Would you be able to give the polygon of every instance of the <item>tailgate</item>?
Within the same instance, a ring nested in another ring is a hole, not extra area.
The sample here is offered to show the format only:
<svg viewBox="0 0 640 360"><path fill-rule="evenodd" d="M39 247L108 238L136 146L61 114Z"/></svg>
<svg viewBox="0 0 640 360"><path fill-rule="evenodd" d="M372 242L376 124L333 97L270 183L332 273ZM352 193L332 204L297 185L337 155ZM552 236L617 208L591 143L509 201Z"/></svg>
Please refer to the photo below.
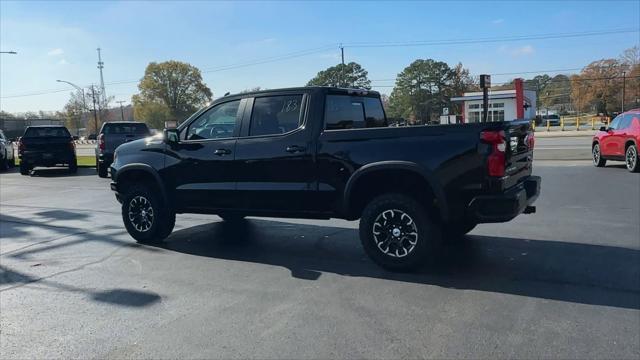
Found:
<svg viewBox="0 0 640 360"><path fill-rule="evenodd" d="M521 121L505 122L506 152L505 177L503 178L504 184L504 188L509 188L522 181L532 173L533 152L534 142L534 135L530 121Z"/></svg>
<svg viewBox="0 0 640 360"><path fill-rule="evenodd" d="M70 138L54 137L48 138L21 138L24 145L25 151L32 152L68 152L70 148Z"/></svg>

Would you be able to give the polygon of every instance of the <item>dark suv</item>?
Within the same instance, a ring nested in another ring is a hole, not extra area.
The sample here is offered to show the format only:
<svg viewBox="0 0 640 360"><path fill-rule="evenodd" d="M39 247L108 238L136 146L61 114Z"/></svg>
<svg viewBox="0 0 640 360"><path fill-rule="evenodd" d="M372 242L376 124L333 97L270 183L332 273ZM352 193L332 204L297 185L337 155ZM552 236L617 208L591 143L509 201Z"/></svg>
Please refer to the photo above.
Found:
<svg viewBox="0 0 640 360"><path fill-rule="evenodd" d="M318 87L306 87L247 93L224 97L190 117L176 129L165 129L164 135L123 144L116 151L111 169L112 187L122 205L122 217L129 234L140 242L158 241L167 237L173 229L177 213L196 213L217 214L227 221L239 221L246 216L260 216L360 220L360 239L367 254L380 265L393 270L411 269L432 256L442 240L461 239L479 223L508 221L520 214L536 211L532 204L540 192L540 178L531 175L534 140L530 120L452 125L389 127L378 93L373 91Z"/></svg>
<svg viewBox="0 0 640 360"><path fill-rule="evenodd" d="M108 176L108 171L109 167L113 161L113 155L116 148L123 143L147 137L151 135L149 130L146 124L138 122L106 122L102 127L97 138L97 144L95 149L96 159L96 168L99 176L104 178Z"/></svg>

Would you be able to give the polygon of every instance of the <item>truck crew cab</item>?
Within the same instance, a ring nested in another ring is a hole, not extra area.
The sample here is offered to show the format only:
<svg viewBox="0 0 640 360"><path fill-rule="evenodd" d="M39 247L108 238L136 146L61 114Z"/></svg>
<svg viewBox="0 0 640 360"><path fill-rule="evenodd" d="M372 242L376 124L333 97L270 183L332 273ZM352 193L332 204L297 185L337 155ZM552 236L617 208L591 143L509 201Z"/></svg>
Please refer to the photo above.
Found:
<svg viewBox="0 0 640 360"><path fill-rule="evenodd" d="M176 213L196 213L217 214L226 221L237 221L246 216L257 216L360 220L360 239L367 254L378 264L388 269L405 271L417 267L434 253L441 242L461 237L480 223L509 221L521 213L536 211L532 204L540 192L540 177L532 176L533 134L529 121L513 121L436 126L388 127L379 93L365 90L322 87L303 87L247 93L223 97L183 122L177 129L165 129L163 137L153 137L126 143L117 148L111 168L112 188L122 205L122 217L129 234L140 242L161 241L173 231Z"/></svg>

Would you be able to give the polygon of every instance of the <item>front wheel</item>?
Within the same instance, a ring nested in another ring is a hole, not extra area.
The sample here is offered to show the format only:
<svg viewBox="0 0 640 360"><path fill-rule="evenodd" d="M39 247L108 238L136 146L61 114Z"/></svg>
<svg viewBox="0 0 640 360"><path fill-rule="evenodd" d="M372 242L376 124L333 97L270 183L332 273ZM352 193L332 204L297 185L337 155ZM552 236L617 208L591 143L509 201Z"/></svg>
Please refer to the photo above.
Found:
<svg viewBox="0 0 640 360"><path fill-rule="evenodd" d="M631 172L640 172L640 163L638 159L638 150L636 146L637 145L630 145L627 149L625 155L626 153L625 160L627 169Z"/></svg>
<svg viewBox="0 0 640 360"><path fill-rule="evenodd" d="M592 151L592 155L594 166L599 167L604 167L606 163L606 159L603 158L601 152L600 145L597 143L593 145Z"/></svg>
<svg viewBox="0 0 640 360"><path fill-rule="evenodd" d="M122 203L122 216L124 224L129 234L139 242L144 243L160 242L170 235L175 224L175 212L165 207L161 199L156 192L147 186L142 184L134 184L127 190Z"/></svg>
<svg viewBox="0 0 640 360"><path fill-rule="evenodd" d="M441 229L429 217L427 212L420 203L407 195L392 193L379 196L369 202L362 214L359 227L360 237L364 250L374 262L386 269L394 271L408 271L416 268L431 259L437 250L441 242Z"/></svg>

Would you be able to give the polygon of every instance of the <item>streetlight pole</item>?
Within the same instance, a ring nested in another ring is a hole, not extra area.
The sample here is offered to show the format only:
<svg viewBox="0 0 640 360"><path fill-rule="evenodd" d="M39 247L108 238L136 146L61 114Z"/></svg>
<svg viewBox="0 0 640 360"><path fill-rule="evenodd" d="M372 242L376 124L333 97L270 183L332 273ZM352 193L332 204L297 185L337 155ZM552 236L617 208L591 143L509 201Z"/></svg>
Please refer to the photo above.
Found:
<svg viewBox="0 0 640 360"><path fill-rule="evenodd" d="M626 77L626 72L623 72L623 77L622 96L621 108L621 112L624 112L625 98Z"/></svg>
<svg viewBox="0 0 640 360"><path fill-rule="evenodd" d="M70 85L80 91L82 95L83 108L82 115L83 119L87 108L86 103L84 88L81 87L75 84L68 81L62 80L55 80L58 82L65 83ZM77 126L77 134L79 137L79 129Z"/></svg>

